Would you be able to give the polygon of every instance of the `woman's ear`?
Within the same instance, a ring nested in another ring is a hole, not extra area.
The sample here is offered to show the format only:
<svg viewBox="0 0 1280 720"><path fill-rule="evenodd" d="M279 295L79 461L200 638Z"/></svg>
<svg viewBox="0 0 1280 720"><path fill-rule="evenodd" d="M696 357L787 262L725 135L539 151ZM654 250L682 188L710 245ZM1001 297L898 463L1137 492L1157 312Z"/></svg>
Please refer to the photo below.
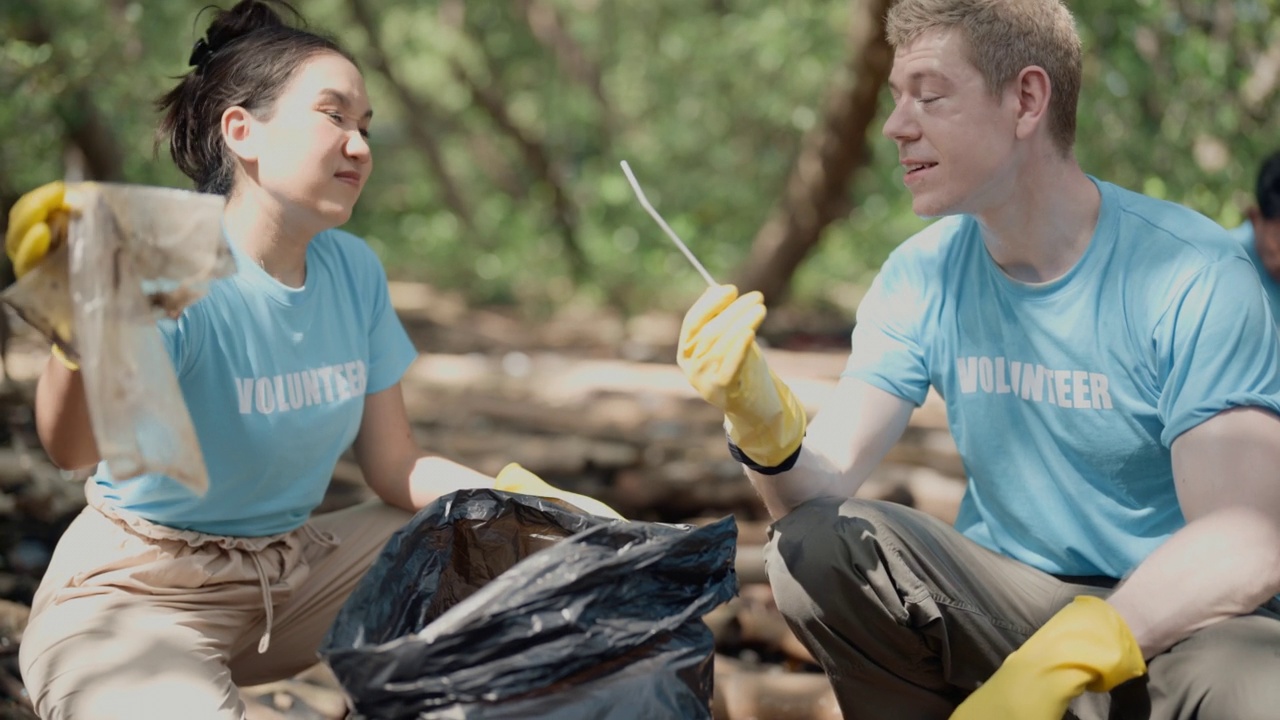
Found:
<svg viewBox="0 0 1280 720"><path fill-rule="evenodd" d="M231 152L241 160L247 162L253 162L257 160L259 153L259 129L253 115L241 106L234 106L225 110L221 118L221 134Z"/></svg>

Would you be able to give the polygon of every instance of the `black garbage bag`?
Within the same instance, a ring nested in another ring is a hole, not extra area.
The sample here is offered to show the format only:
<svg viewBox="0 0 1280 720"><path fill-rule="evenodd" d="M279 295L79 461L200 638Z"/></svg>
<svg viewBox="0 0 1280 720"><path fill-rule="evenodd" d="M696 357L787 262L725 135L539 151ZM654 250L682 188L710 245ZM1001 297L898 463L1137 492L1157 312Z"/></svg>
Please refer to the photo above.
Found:
<svg viewBox="0 0 1280 720"><path fill-rule="evenodd" d="M732 516L703 527L605 519L569 511L555 501L488 490L466 490L447 495L421 511L392 538L339 613L320 650L348 695L354 717L372 720L441 719L555 719L710 718L714 648L712 635L700 617L737 593L733 567L737 529Z"/></svg>

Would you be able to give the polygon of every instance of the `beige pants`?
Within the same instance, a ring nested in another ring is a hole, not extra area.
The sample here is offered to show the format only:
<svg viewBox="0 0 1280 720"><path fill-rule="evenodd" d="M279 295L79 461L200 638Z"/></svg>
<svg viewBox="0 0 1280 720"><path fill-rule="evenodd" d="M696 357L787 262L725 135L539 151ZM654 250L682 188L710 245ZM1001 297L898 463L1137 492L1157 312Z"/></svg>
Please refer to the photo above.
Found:
<svg viewBox="0 0 1280 720"><path fill-rule="evenodd" d="M19 652L23 680L43 720L131 719L242 720L246 710L237 688L288 677L318 662L317 650L336 614L390 536L410 519L410 513L373 501L315 518L291 533L259 538L236 538L177 530L94 507L92 501L61 538L36 596Z"/></svg>

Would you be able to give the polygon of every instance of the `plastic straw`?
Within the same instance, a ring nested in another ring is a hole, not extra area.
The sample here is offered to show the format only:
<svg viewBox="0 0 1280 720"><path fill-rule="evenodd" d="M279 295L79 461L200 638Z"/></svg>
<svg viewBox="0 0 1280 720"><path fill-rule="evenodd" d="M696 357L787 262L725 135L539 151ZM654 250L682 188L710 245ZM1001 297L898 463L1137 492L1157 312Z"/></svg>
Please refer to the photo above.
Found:
<svg viewBox="0 0 1280 720"><path fill-rule="evenodd" d="M680 238L676 234L653 207L648 200L631 170L626 160L621 161L621 167L642 206L661 227L705 280L710 287L718 284Z"/></svg>

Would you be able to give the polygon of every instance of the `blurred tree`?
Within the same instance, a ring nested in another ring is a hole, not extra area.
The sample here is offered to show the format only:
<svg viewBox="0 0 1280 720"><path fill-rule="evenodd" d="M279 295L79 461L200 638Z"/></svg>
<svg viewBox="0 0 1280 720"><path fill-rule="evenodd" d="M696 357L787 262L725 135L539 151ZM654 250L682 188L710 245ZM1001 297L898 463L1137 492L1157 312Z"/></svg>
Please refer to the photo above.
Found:
<svg viewBox="0 0 1280 720"><path fill-rule="evenodd" d="M868 161L867 136L877 116L879 92L887 81L892 61L892 51L885 38L885 16L893 0L855 0L856 8L850 24L849 57L827 99L822 120L807 133L776 210L756 236L750 252L738 276L741 290L760 290L770 304L777 303L785 293L796 269L818 242L824 229L832 222L850 213L852 175Z"/></svg>
<svg viewBox="0 0 1280 720"><path fill-rule="evenodd" d="M886 98L877 18L886 0L711 0L707 1L533 0L465 4L458 0L312 0L297 4L315 28L332 31L361 59L377 113L371 137L377 166L349 228L368 239L395 277L425 280L461 292L472 302L511 302L542 312L573 302L611 303L633 311L655 306L681 310L698 294L701 280L638 205L618 166L628 159L656 207L711 271L802 307L827 307L847 317L889 250L926 223L912 215L891 143L878 134ZM1280 83L1280 17L1276 0L1070 0L1087 49L1077 154L1087 171L1126 186L1186 204L1228 225L1239 222L1258 160L1280 141L1280 121L1272 112ZM208 22L207 0L6 0L0 3L0 199L5 208L15 194L67 173L66 157L84 154L86 175L189 187L165 156L153 154L154 98L184 72L191 45Z"/></svg>

